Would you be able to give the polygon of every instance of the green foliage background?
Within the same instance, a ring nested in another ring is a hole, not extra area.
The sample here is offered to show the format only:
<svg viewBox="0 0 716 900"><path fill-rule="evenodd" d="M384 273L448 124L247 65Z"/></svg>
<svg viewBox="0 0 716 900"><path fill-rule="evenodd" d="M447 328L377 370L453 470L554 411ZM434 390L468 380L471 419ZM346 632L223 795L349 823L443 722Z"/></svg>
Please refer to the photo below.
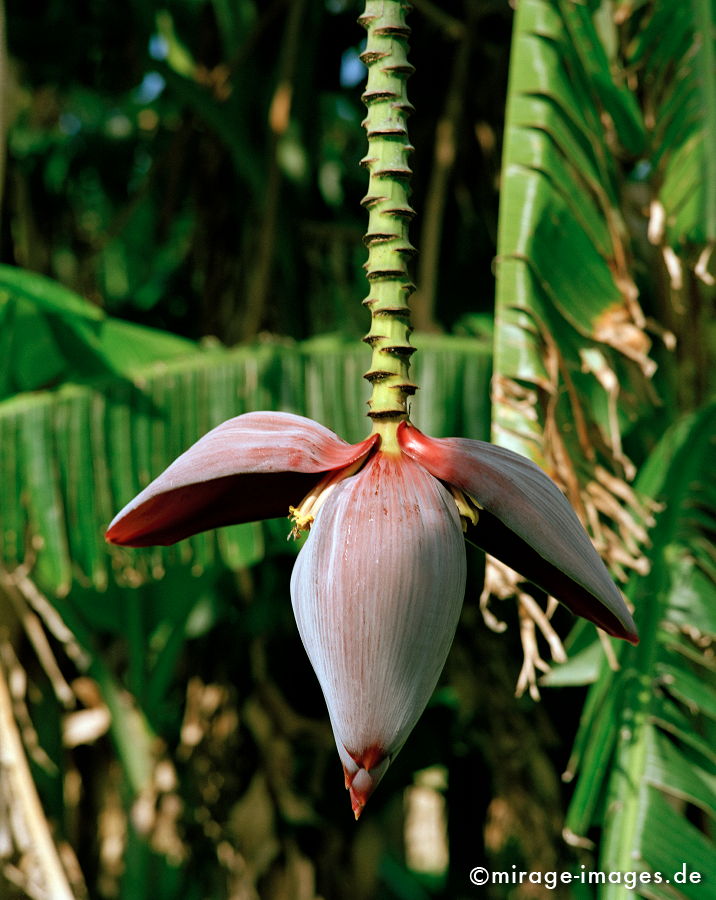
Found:
<svg viewBox="0 0 716 900"><path fill-rule="evenodd" d="M298 640L287 595L294 550L283 521L225 529L162 551L107 550L102 533L112 515L181 451L217 422L250 409L283 409L311 415L352 441L367 431L363 294L364 174L358 5L350 2L186 0L121 4L6 1L3 111L5 155L0 251L0 664L11 688L12 712L71 890L77 898L366 898L475 897L469 869L548 871L699 871L700 885L641 885L643 897L700 897L715 882L716 558L713 260L716 226L716 92L713 2L522 0L517 12L495 0L418 1L412 17L414 188L417 293L414 422L432 434L493 438L540 461L565 489L636 610L641 646L613 648L621 668L611 669L591 626L577 624L565 641L571 658L546 676L542 703L513 696L522 654L516 603L492 603L508 632L490 631L477 605L486 565L475 551L461 626L441 684L420 724L357 825L352 822L319 689ZM36 839L26 834L11 768L0 763L0 897L42 896ZM436 801L448 856L421 871L409 841L418 796ZM553 892L530 884L484 889L485 897L591 897L579 883ZM518 585L487 565L487 585L504 597ZM560 609L551 621L563 636L573 623ZM627 897L624 886L610 885L599 896Z"/></svg>

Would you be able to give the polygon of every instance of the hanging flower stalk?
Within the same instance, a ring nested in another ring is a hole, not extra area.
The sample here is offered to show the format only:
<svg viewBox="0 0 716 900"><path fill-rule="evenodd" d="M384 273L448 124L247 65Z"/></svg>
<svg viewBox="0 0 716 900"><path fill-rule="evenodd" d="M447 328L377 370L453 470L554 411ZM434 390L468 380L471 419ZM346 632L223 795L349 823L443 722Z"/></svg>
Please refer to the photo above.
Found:
<svg viewBox="0 0 716 900"><path fill-rule="evenodd" d="M407 41L409 30L404 19L404 6L399 2L386 3L369 2L359 22L367 28L366 48L361 57L368 68L367 88L362 96L368 111L363 123L368 137L368 153L360 163L368 168L370 175L367 195L362 202L369 212L369 225L364 241L368 248L367 273L370 292L363 302L371 311L371 329L364 339L373 349L372 365L365 377L373 385L368 414L374 422L374 433L381 434L383 448L395 447L396 424L407 419L407 400L417 389L409 379L410 358L415 349L410 343L410 311L408 300L414 289L408 270L408 263L415 251L408 238L409 223L415 214L409 203L411 146L408 139L407 120L412 108L407 98L406 82L414 68L407 62Z"/></svg>
<svg viewBox="0 0 716 900"><path fill-rule="evenodd" d="M406 96L408 29L401 0L369 0L360 21L369 32L363 59L369 70L366 90L369 188L364 203L369 212L367 265L371 327L365 339L372 347L370 416L373 432L359 444L349 445L316 421L283 412L249 412L217 426L176 460L116 516L106 534L110 542L132 546L170 544L201 531L231 524L289 515L294 535L311 532L298 556L291 579L291 597L299 632L323 691L356 818L424 710L444 666L462 607L466 575L465 536L610 634L637 643L636 625L569 503L548 476L532 462L508 450L484 442L457 438L432 439L409 422L408 399L417 389L408 376L412 348L408 299L413 289L406 264L414 251L408 239L410 152L406 121L411 108Z"/></svg>

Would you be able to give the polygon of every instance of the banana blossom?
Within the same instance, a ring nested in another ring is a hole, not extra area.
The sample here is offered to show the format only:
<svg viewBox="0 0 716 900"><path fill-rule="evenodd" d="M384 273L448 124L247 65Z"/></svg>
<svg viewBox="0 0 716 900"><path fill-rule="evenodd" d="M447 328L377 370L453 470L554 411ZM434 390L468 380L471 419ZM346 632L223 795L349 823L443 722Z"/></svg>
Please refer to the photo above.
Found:
<svg viewBox="0 0 716 900"><path fill-rule="evenodd" d="M312 419L280 412L254 412L238 416L216 427L178 458L115 517L106 533L109 542L130 546L167 545L207 529L290 514L294 533L311 529L292 572L291 595L298 630L323 691L356 818L421 715L438 680L455 633L465 590L466 564L463 531L473 542L612 635L637 643L634 620L569 503L551 479L534 463L508 450L478 440L429 438L405 420L387 441L377 433L352 446Z"/></svg>

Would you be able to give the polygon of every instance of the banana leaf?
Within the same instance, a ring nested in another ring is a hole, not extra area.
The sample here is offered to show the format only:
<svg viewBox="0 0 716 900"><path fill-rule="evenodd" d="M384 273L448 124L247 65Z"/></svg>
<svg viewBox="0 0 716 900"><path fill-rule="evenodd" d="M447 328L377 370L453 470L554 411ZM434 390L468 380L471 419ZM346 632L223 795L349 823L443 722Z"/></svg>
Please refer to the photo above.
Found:
<svg viewBox="0 0 716 900"><path fill-rule="evenodd" d="M569 769L580 771L566 823L567 836L584 836L595 823L604 829L599 854L600 870L660 872L672 881L668 893L660 892L657 884L645 884L636 891L641 896L700 897L716 879L716 846L712 840L716 807L716 666L708 649L716 638L716 562L712 540L716 527L716 492L712 477L716 462L716 404L711 404L672 428L654 450L637 481L637 488L665 505L652 531L651 572L646 576L632 576L626 591L640 623L642 640L636 651L621 655L621 668L615 672L604 663L585 706ZM683 866L701 876L699 882L674 883L673 874ZM624 896L617 885L604 887L603 898Z"/></svg>
<svg viewBox="0 0 716 900"><path fill-rule="evenodd" d="M653 411L656 399L650 383L656 368L651 337L660 330L642 311L641 298L654 305L668 277L665 263L655 267L645 237L650 197L652 213L647 236L653 244L670 245L669 272L706 265L714 241L716 217L716 102L714 2L698 0L677 7L651 2L614 7L608 3L525 0L516 14L508 95L498 249L493 432L495 441L530 456L556 476L589 525L600 549L617 574L646 565L638 546L648 519L625 488L636 471L622 444Z"/></svg>
<svg viewBox="0 0 716 900"><path fill-rule="evenodd" d="M260 560L265 553L264 525L248 524L199 535L172 548L139 551L105 546L103 531L117 510L204 433L227 418L255 409L280 409L316 417L350 441L360 440L370 428L365 416L368 387L360 376L368 364L365 348L339 339L324 338L303 344L268 343L231 350L215 348L128 368L122 377L109 376L92 383L63 385L58 390L23 392L0 403L0 564L9 570L29 561L33 567L33 577L43 590L58 596L67 595L73 583L104 590L111 579L128 586L162 575L171 564L189 565L196 574L219 562L237 569ZM414 400L415 423L436 435L457 431L484 439L489 421L489 385L491 362L489 349L466 338L422 338L416 374L428 388Z"/></svg>

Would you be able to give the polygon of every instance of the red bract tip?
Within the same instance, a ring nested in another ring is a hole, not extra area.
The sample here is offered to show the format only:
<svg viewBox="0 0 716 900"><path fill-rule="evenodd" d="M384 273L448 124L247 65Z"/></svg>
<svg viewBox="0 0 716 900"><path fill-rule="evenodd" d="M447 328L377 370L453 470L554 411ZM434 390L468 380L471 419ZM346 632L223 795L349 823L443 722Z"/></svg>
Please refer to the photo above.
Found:
<svg viewBox="0 0 716 900"><path fill-rule="evenodd" d="M357 768L343 765L346 787L349 792L353 812L356 820L359 819L367 802L383 776L389 765L390 760L383 751L376 747L372 747L354 761Z"/></svg>

